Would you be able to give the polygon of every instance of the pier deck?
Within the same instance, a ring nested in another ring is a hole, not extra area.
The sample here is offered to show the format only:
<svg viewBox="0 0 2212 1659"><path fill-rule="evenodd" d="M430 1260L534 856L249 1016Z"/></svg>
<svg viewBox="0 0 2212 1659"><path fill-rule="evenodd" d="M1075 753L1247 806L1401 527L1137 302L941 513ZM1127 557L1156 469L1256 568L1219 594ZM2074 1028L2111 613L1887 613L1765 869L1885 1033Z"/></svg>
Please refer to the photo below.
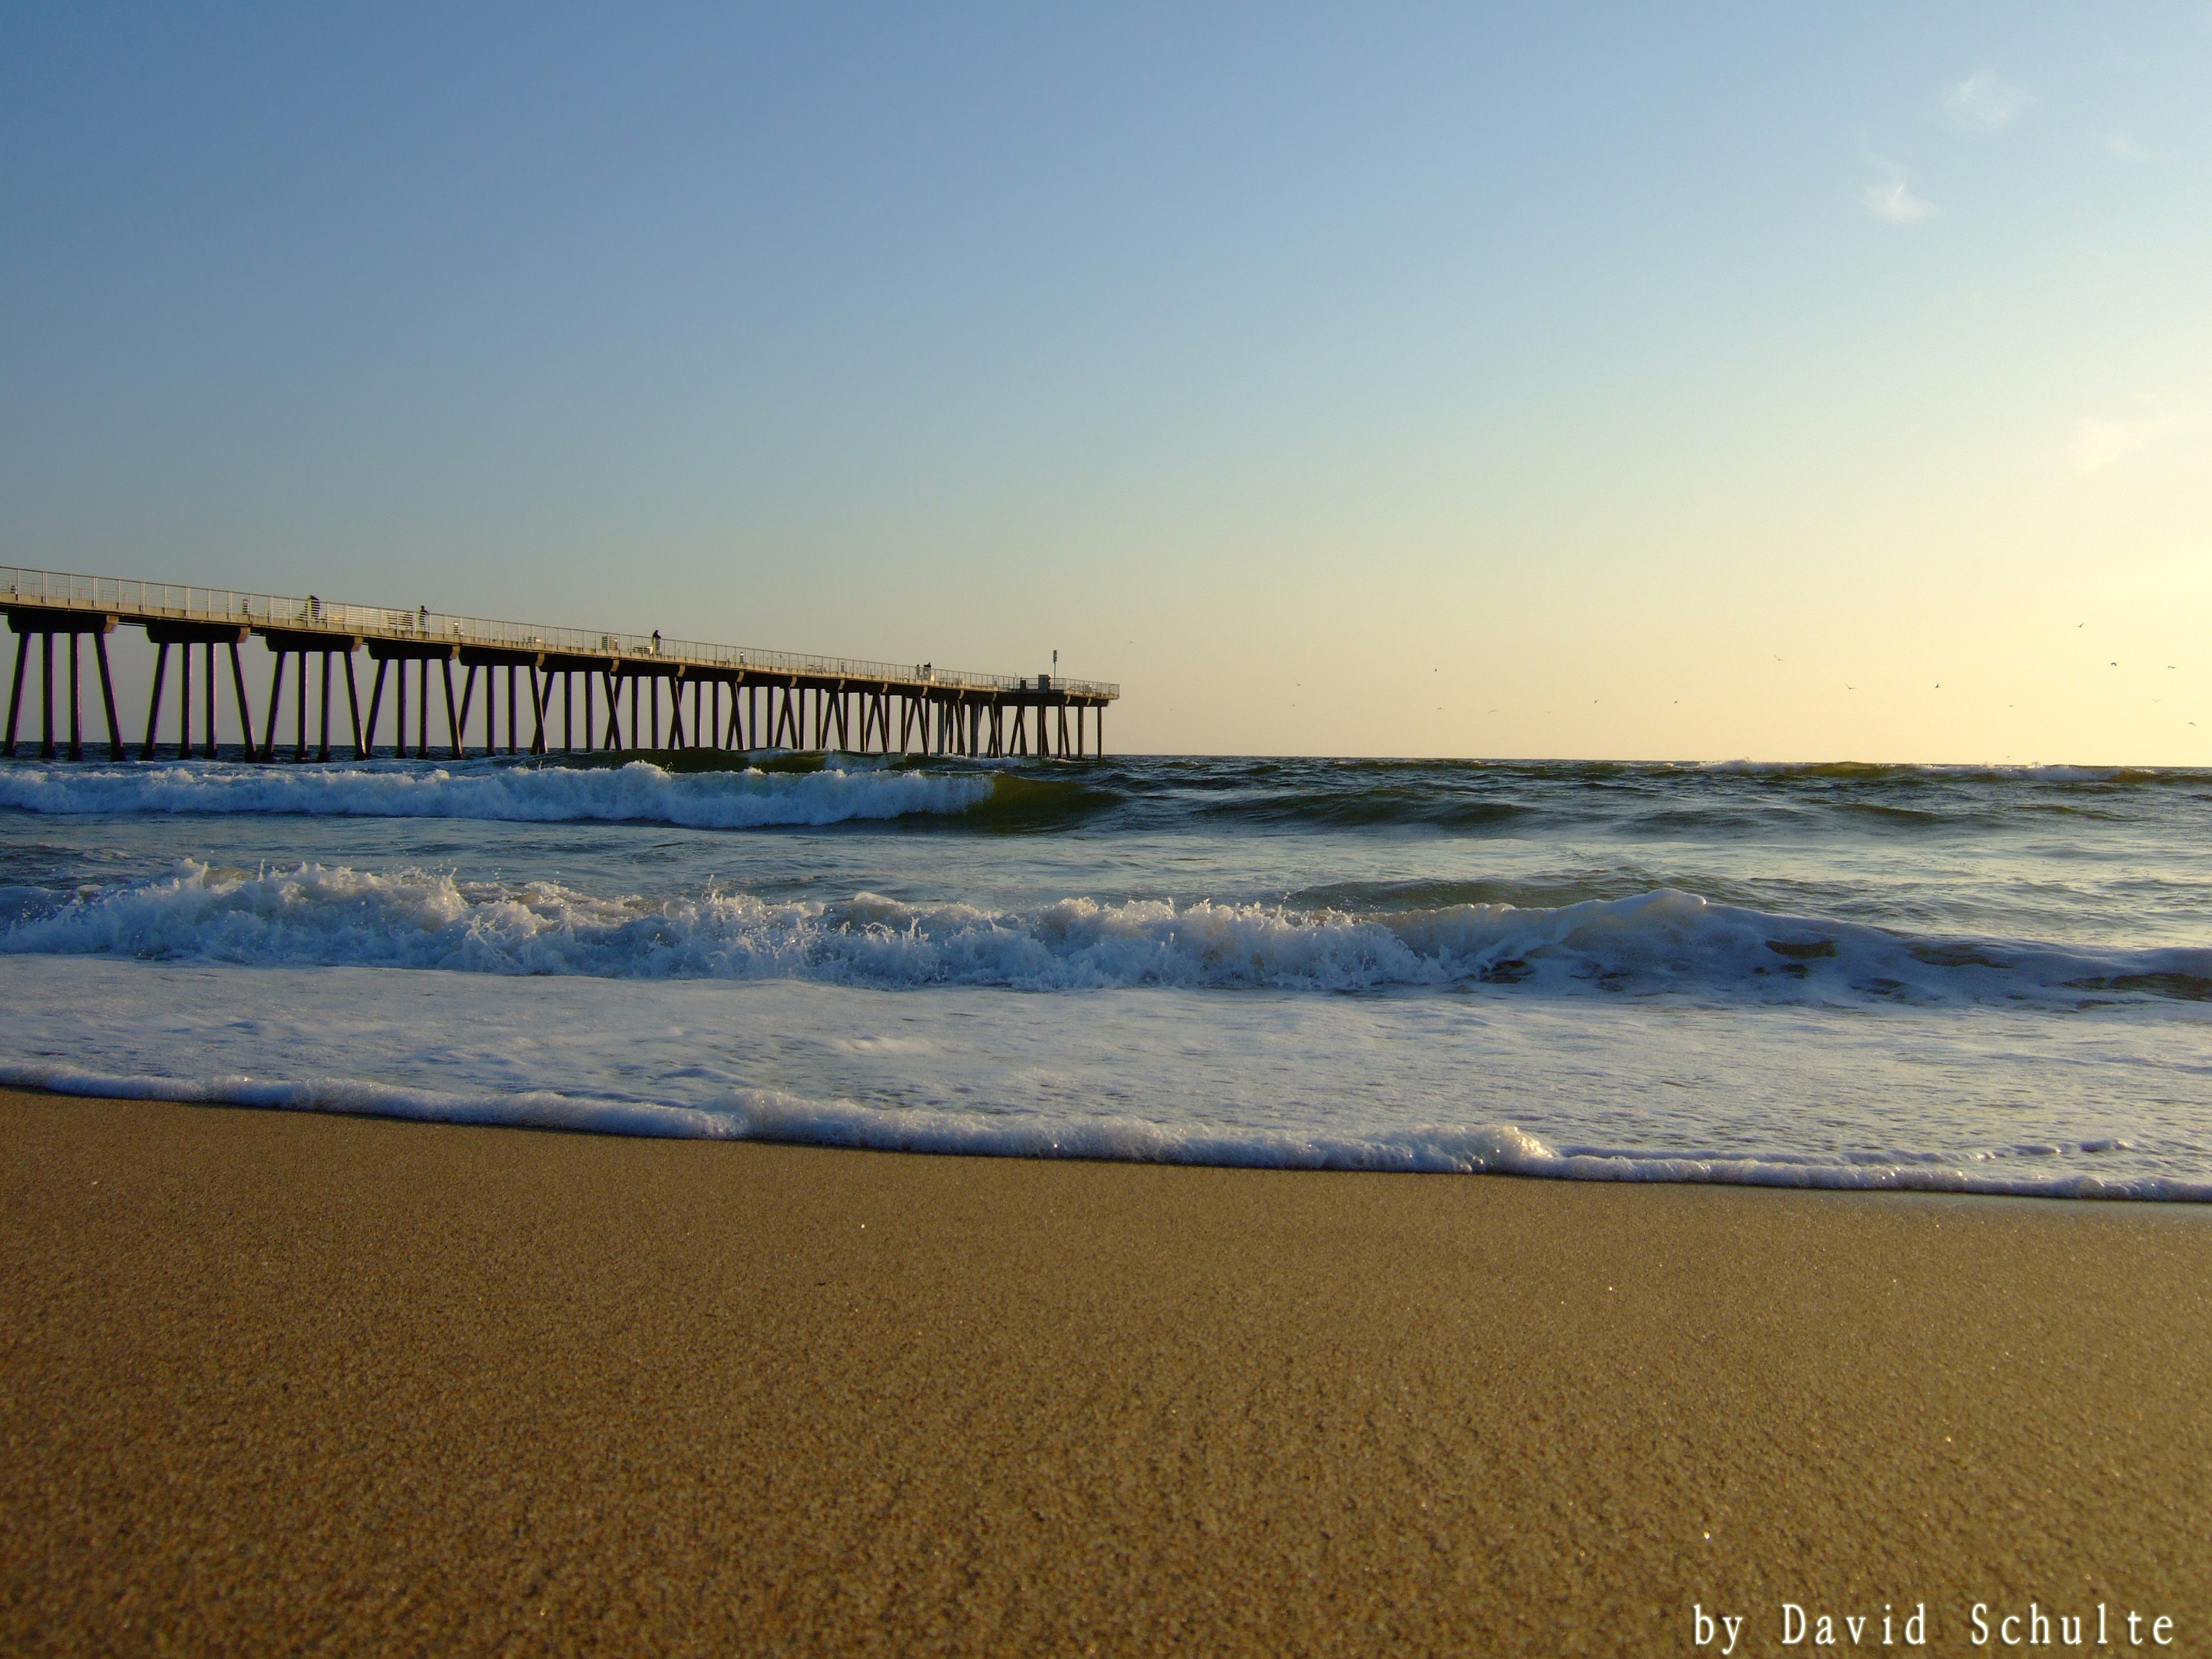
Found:
<svg viewBox="0 0 2212 1659"><path fill-rule="evenodd" d="M992 757L1103 754L1103 717L1119 685L1045 675L1012 676L768 650L622 632L558 628L435 612L0 566L0 608L18 639L8 706L4 753L14 756L34 640L40 665L40 756L83 758L82 641L91 641L111 759L127 758L106 641L119 626L141 629L155 657L141 757L216 753L221 682L226 678L247 760L331 758L334 741L364 759L383 749L399 757L676 748L805 749ZM275 659L258 723L240 650L257 635ZM67 732L56 730L57 644L67 649ZM161 741L171 653L176 653L173 741ZM362 651L375 667L364 703L354 659ZM194 647L203 657L195 737ZM379 744L389 686L392 742ZM471 714L481 707L482 742L469 742ZM290 663L291 730L282 731ZM505 742L499 732L501 684L505 690ZM341 724L333 670L343 673ZM228 676L218 677L218 647L227 653Z"/></svg>

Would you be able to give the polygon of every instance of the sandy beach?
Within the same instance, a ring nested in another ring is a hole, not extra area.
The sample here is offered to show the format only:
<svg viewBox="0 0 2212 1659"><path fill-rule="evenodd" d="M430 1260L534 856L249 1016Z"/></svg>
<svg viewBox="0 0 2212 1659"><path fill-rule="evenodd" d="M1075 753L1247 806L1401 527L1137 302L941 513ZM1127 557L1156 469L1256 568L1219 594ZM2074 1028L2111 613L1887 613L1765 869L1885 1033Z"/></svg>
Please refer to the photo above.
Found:
<svg viewBox="0 0 2212 1659"><path fill-rule="evenodd" d="M0 1096L0 1648L13 1652L1650 1653L1694 1651L1694 1610L1745 1620L1735 1652L1784 1652L1784 1604L1873 1623L1924 1607L1929 1651L1976 1652L1970 1616L2106 1614L2117 1652L2131 1610L2194 1652L2212 1638L2212 1217L2190 1207L905 1157L769 1146L627 1139L10 1093Z"/></svg>

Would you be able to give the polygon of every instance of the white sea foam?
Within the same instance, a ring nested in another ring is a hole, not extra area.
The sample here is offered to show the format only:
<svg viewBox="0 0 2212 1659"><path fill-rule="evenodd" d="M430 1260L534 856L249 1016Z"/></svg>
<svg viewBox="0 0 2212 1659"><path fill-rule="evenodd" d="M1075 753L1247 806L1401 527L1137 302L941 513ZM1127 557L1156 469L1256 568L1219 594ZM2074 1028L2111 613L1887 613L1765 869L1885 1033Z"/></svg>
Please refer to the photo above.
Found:
<svg viewBox="0 0 2212 1659"><path fill-rule="evenodd" d="M239 1075L187 1079L104 1073L61 1063L0 1064L0 1085L86 1096L324 1112L452 1124L535 1128L652 1138L736 1139L924 1154L1056 1158L1261 1169L1509 1176L1534 1178L2212 1203L2212 1182L2166 1176L2103 1174L2075 1169L2049 1173L1929 1159L1685 1157L1554 1148L1510 1122L1462 1127L1427 1124L1370 1135L1164 1123L1133 1118L884 1109L845 1100L811 1100L775 1091L735 1091L700 1107L580 1097L547 1090L464 1094L346 1079L276 1081Z"/></svg>
<svg viewBox="0 0 2212 1659"><path fill-rule="evenodd" d="M967 811L990 798L993 777L975 772L924 773L848 760L815 772L718 771L675 774L641 760L615 768L538 767L477 762L428 769L397 764L259 767L200 761L149 765L14 766L0 769L0 807L55 815L198 813L474 819L540 823L586 821L663 823L706 830L805 825Z"/></svg>
<svg viewBox="0 0 2212 1659"><path fill-rule="evenodd" d="M1047 998L928 987L903 994L790 980L593 981L452 975L434 988L408 970L168 964L94 957L0 957L1 1081L82 1092L634 1134L760 1139L901 1151L1315 1168L1510 1173L1535 1176L2173 1198L2212 1197L2212 1070L2199 1024L2138 1006L2056 1019L2033 1011L1698 1007L1617 998L1589 1002L1114 990Z"/></svg>
<svg viewBox="0 0 2212 1659"><path fill-rule="evenodd" d="M1722 905L1674 890L1552 908L1475 903L1365 915L1262 905L1073 897L1021 912L954 903L909 904L863 891L840 902L769 902L743 892L709 891L667 899L592 896L553 882L471 883L434 872L370 872L308 864L282 872L221 871L187 860L170 877L68 896L13 892L16 918L0 939L4 953L100 954L258 965L358 965L624 978L799 978L881 988L951 983L1050 991L1146 986L1360 992L1400 988L1517 987L1525 994L1621 993L1785 1003L2033 1004L2069 1007L2115 998L2199 1001L2212 994L2212 949L2185 948L2103 952L2036 944L1917 939L1874 927Z"/></svg>

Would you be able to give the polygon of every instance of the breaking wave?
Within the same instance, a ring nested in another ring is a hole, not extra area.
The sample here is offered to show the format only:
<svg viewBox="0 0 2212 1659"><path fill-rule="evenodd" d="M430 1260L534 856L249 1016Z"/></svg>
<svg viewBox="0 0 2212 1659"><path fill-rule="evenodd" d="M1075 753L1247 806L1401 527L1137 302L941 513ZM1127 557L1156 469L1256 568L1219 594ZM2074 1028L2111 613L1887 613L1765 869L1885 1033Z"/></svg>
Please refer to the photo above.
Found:
<svg viewBox="0 0 2212 1659"><path fill-rule="evenodd" d="M420 869L380 874L307 863L285 871L227 871L185 860L169 876L69 895L20 887L0 896L14 915L0 942L6 953L97 954L258 965L352 965L621 978L796 978L876 988L956 984L1047 991L1143 987L1360 993L1417 988L1565 994L1674 995L1771 1003L2079 1006L2105 1001L2212 1002L2212 948L2100 950L2023 941L1936 938L1718 902L1672 889L1548 907L1474 902L1369 912L1268 905L1068 897L1029 910L994 910L962 903L912 904L862 891L839 902L771 901L720 888L669 899L594 896L555 882L471 882Z"/></svg>

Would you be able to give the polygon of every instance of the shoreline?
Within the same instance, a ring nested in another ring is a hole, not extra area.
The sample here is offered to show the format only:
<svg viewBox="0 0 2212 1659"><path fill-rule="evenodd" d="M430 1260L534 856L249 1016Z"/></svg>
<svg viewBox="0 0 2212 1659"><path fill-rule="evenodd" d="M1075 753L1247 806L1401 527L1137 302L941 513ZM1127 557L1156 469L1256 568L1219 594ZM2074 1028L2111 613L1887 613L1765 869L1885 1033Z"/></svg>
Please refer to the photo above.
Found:
<svg viewBox="0 0 2212 1659"><path fill-rule="evenodd" d="M6 1343L0 1646L55 1652L235 1649L774 1651L1641 1652L1692 1650L1693 1608L1747 1619L1741 1651L1778 1651L1784 1602L1842 1618L1926 1604L1931 1650L1966 1650L1969 1610L2165 1615L2180 1651L2212 1638L2212 1418L2197 1397L2212 1350L2212 1221L2197 1205L1479 1176L1462 1178L866 1152L757 1142L652 1139L0 1091L0 1342Z"/></svg>
<svg viewBox="0 0 2212 1659"><path fill-rule="evenodd" d="M801 1101L766 1088L703 1106L571 1095L539 1088L455 1095L385 1082L325 1078L302 1082L247 1078L187 1079L82 1072L50 1066L0 1066L0 1092L247 1110L290 1111L436 1126L464 1126L647 1139L724 1141L921 1156L1030 1159L1285 1172L1484 1175L1579 1184L1682 1186L2069 1203L2110 1203L2212 1211L2212 1182L2164 1174L2099 1174L2089 1169L2040 1179L1965 1173L1968 1160L1936 1164L1907 1157L1887 1164L1648 1152L1558 1151L1509 1122L1455 1129L1432 1124L1334 1143L1307 1135L1224 1127L1217 1139L1183 1145L1139 1118L1049 1122L951 1115L927 1109L891 1114L848 1102ZM804 1130L781 1121L793 1112L811 1123ZM366 967L307 970L339 974L380 971ZM246 968L242 973L294 972L297 969Z"/></svg>

